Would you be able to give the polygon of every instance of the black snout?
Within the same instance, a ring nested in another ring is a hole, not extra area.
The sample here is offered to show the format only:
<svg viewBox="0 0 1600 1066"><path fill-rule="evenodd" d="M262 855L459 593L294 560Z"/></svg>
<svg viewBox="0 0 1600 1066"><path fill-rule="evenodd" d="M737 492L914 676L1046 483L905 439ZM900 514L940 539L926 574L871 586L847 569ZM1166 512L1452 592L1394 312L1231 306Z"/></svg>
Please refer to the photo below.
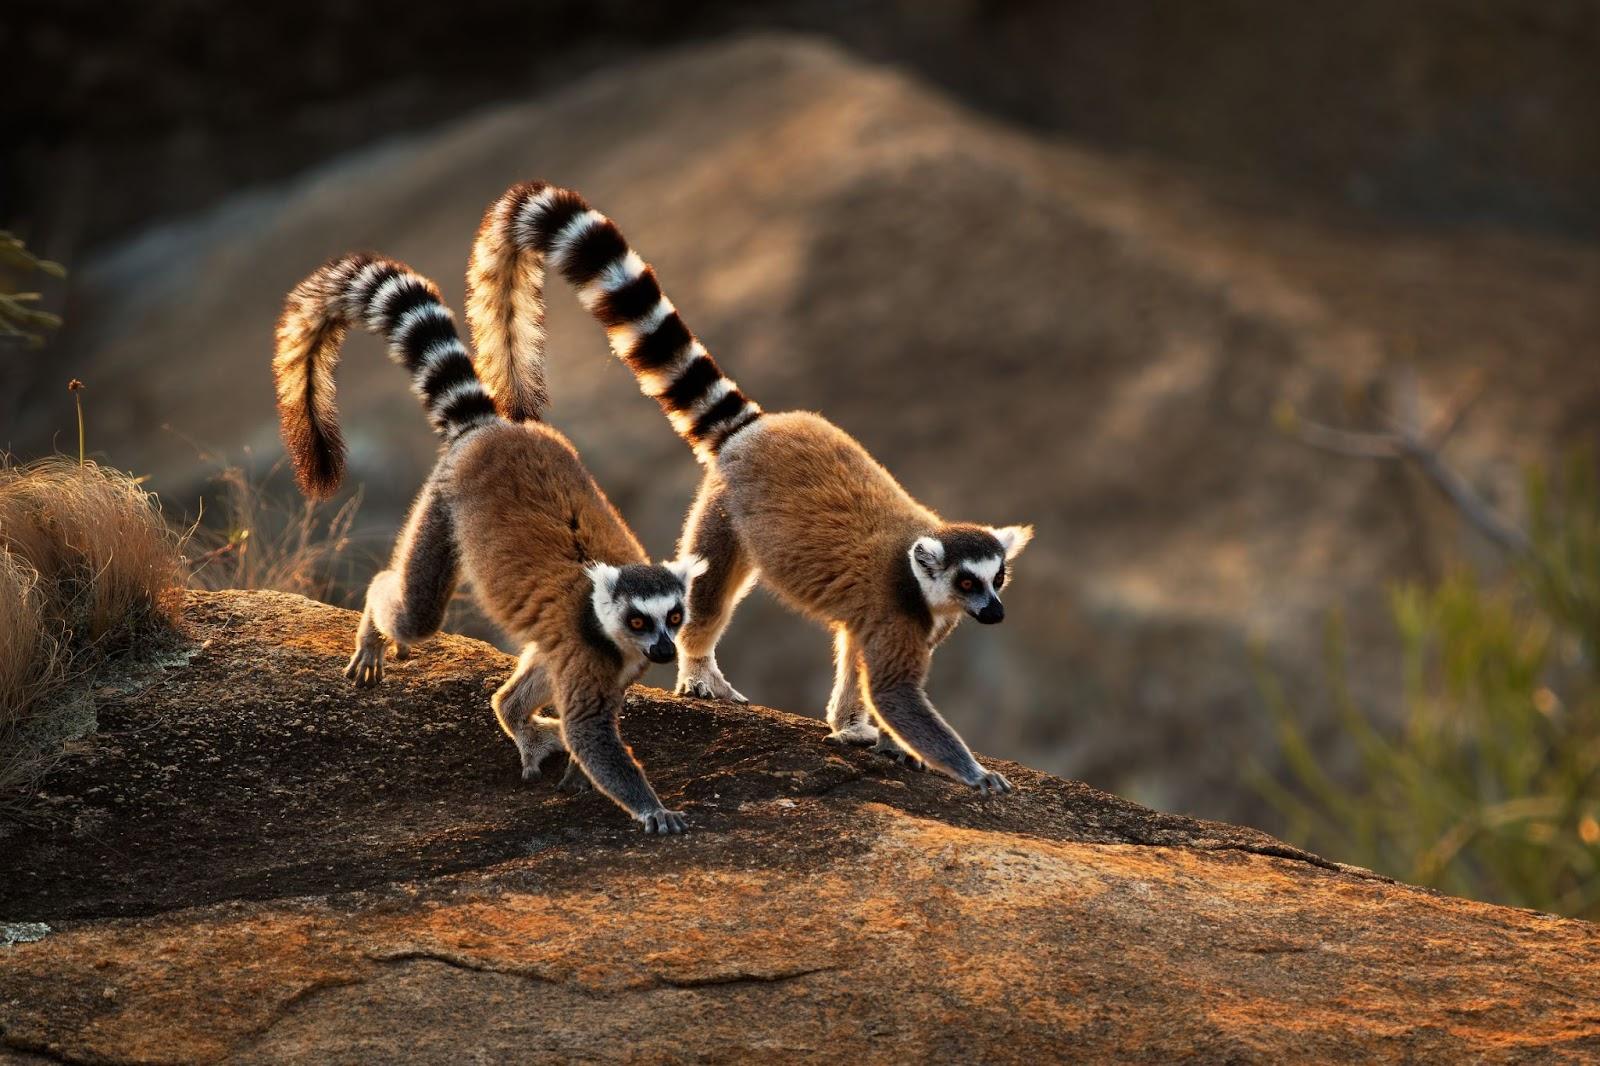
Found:
<svg viewBox="0 0 1600 1066"><path fill-rule="evenodd" d="M664 635L655 641L647 650L646 654L650 661L657 663L666 663L674 661L676 657L675 643Z"/></svg>
<svg viewBox="0 0 1600 1066"><path fill-rule="evenodd" d="M998 597L991 596L983 608L972 615L982 624L995 624L1004 620L1004 606Z"/></svg>

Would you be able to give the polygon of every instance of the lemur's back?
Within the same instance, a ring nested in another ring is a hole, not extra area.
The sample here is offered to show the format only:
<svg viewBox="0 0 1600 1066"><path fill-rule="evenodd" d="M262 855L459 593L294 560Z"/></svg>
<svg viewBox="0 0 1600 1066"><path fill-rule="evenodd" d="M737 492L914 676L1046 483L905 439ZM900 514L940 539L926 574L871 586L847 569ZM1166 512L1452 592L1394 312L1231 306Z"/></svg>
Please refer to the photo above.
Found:
<svg viewBox="0 0 1600 1066"><path fill-rule="evenodd" d="M763 577L776 593L797 608L826 621L848 621L853 608L881 601L885 590L905 568L904 553L914 538L939 526L939 517L912 499L896 480L851 437L820 416L807 412L766 413L761 421L733 438L718 456L718 466L727 487L727 507L745 543L760 562Z"/></svg>
<svg viewBox="0 0 1600 1066"><path fill-rule="evenodd" d="M570 633L591 588L582 567L591 561L621 565L648 561L640 544L596 486L566 438L539 423L501 423L480 429L462 441L449 462L448 489L452 497L464 568L481 602L495 622L522 639L548 641L554 632Z"/></svg>

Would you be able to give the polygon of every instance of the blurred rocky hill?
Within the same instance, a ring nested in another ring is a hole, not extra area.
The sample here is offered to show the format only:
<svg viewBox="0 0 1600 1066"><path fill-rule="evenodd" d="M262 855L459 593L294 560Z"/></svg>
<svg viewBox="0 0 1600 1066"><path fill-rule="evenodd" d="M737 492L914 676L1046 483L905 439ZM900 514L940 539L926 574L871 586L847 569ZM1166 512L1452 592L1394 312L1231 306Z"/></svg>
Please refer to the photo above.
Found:
<svg viewBox="0 0 1600 1066"><path fill-rule="evenodd" d="M549 780L525 784L486 704L514 660L454 636L427 642L376 690L355 691L339 676L356 616L280 593L190 593L185 654L96 691L98 726L47 776L36 815L0 841L0 1059L8 1063L734 1062L1083 1061L1278 1063L1288 1061L1520 1062L1589 1060L1600 1050L1600 929L1589 923L1446 897L1326 861L1249 829L1158 813L1085 786L1005 763L1020 791L988 800L953 782L822 743L823 724L783 712L631 691L621 725L666 800L689 814L687 836L646 838L604 796L559 794Z"/></svg>
<svg viewBox="0 0 1600 1066"><path fill-rule="evenodd" d="M1332 423L1354 417L1350 398L1397 365L1414 365L1429 403L1481 372L1488 387L1450 453L1495 502L1514 507L1520 464L1597 429L1600 250L1559 240L1462 231L1446 235L1403 231L1161 165L1048 142L959 105L914 79L804 38L760 37L679 51L359 152L122 243L79 267L72 331L55 353L62 370L90 382L91 445L117 464L148 475L171 507L191 507L211 472L193 441L269 465L278 453L268 368L272 324L284 292L327 255L364 247L401 257L437 279L458 308L469 243L483 207L510 182L535 176L581 188L652 259L685 317L747 391L769 408L816 407L858 437L921 499L953 519L1036 523L1039 535L1020 565L1004 627L965 627L940 653L932 693L972 745L1170 808L1238 819L1261 814L1241 775L1246 758L1269 747L1250 648L1295 679L1317 677L1325 612L1348 607L1358 653L1388 644L1380 610L1386 582L1479 550L1427 488L1397 469L1313 453L1273 428L1271 411L1284 398ZM657 555L670 549L699 470L566 291L552 289L552 421L572 436L602 484ZM339 388L369 529L391 531L433 454L433 442L402 376L365 336L348 345ZM738 616L721 657L733 682L759 702L820 712L829 680L827 640L757 596ZM43 449L72 417L54 377L25 391L14 448ZM1357 654L1359 685L1385 690L1396 664L1379 654Z"/></svg>

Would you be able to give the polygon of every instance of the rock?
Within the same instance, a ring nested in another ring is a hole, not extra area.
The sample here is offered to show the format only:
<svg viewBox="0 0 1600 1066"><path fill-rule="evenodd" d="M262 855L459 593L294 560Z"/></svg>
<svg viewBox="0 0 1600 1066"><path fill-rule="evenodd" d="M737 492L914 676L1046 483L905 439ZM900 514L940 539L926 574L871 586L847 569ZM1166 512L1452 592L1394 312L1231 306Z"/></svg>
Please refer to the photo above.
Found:
<svg viewBox="0 0 1600 1066"><path fill-rule="evenodd" d="M690 813L690 835L647 839L600 796L566 797L547 783L523 784L486 701L513 661L478 642L447 636L425 644L372 694L349 689L339 676L356 616L278 593L191 593L185 613L193 659L104 704L90 750L60 764L43 786L59 802L7 840L0 922L48 924L44 938L0 949L0 1046L19 1061L306 1063L512 1061L1019 1061L1512 1061L1600 1055L1600 927L1445 897L1322 860L1252 830L1157 813L1087 787L1001 762L1021 792L987 801L949 781L823 744L821 723L781 712L633 691L622 727L665 798ZM103 815L91 833L70 828L90 809Z"/></svg>
<svg viewBox="0 0 1600 1066"><path fill-rule="evenodd" d="M485 205L514 180L539 177L580 187L658 267L671 297L739 384L769 409L816 408L857 436L922 500L952 518L1038 527L1010 590L1006 626L962 629L938 655L935 698L970 742L1164 807L1248 820L1264 813L1240 766L1274 755L1251 652L1257 645L1293 693L1323 689L1325 619L1338 606L1348 618L1356 695L1382 707L1399 689L1387 589L1478 550L1431 488L1388 466L1316 453L1273 427L1272 410L1285 397L1329 423L1360 420L1348 398L1390 367L1415 364L1428 404L1453 394L1475 372L1487 385L1448 456L1501 506L1516 508L1522 462L1552 456L1567 439L1593 439L1600 392L1591 357L1600 339L1600 251L1489 234L1385 231L1197 181L1178 171L1045 141L959 107L917 81L803 38L733 40L603 72L580 83L338 161L123 246L82 270L74 367L87 380L91 444L150 479L170 506L189 506L215 468L191 440L267 466L281 456L268 371L273 323L285 292L327 255L368 247L405 258L436 279L459 310L468 245ZM551 413L654 554L670 550L700 470L567 291L551 286ZM368 533L386 544L435 455L435 443L402 375L364 334L348 344L338 386ZM819 708L827 698L829 641L758 595L742 608L725 645L741 690L780 707ZM16 434L24 451L71 427L71 407L41 405Z"/></svg>

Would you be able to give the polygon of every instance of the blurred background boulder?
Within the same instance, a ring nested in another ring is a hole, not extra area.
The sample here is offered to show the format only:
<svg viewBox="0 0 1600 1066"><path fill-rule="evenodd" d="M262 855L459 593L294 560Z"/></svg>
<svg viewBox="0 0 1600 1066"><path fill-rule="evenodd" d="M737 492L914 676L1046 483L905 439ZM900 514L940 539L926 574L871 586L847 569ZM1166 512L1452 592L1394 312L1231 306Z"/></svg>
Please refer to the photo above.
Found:
<svg viewBox="0 0 1600 1066"><path fill-rule="evenodd" d="M655 264L686 319L747 391L771 409L818 408L858 437L922 499L951 518L1038 525L999 629L960 631L937 660L933 695L973 746L1173 809L1236 820L1271 821L1243 768L1276 757L1257 670L1315 690L1324 617L1342 608L1356 694L1393 693L1400 670L1384 589L1395 577L1435 577L1458 559L1493 567L1498 557L1405 467L1352 462L1308 448L1273 422L1276 409L1349 424L1398 369L1414 370L1423 407L1435 411L1474 379L1482 393L1449 445L1451 461L1494 506L1519 508L1522 467L1600 428L1600 138L1600 4L1584 2L1286 5L1230 0L1213 4L708 4L691 17L628 4L453 5L450 20L362 3L270 6L218 16L202 3L154 2L136 25L81 4L18 5L8 17L6 51L24 56L15 96L22 147L3 168L5 224L74 271L53 295L68 324L43 358L0 362L5 439L24 456L47 450L72 423L59 384L73 374L95 387L93 449L148 479L174 513L194 513L222 454L268 472L279 457L268 368L272 324L286 290L329 254L374 247L433 275L459 309L467 251L482 208L511 181L539 177L581 188ZM566 291L551 289L551 414L656 555L670 549L699 470ZM367 544L380 555L431 459L434 443L403 378L364 336L348 346L340 388ZM757 594L739 613L722 657L732 681L758 702L820 714L829 681L827 640Z"/></svg>

